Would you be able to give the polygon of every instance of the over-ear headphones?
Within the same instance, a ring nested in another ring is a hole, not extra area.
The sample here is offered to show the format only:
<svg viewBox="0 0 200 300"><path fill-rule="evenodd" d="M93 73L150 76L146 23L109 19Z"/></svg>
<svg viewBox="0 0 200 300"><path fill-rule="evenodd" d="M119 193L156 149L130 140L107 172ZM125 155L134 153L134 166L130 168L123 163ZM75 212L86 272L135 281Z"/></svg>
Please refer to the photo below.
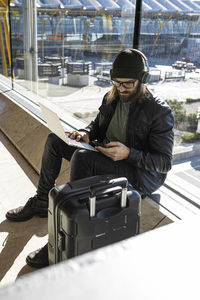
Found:
<svg viewBox="0 0 200 300"><path fill-rule="evenodd" d="M149 81L150 75L148 61L145 55L140 51L136 49L124 49L119 52L116 56L113 63L112 68L110 72L111 79L120 78L132 78L137 79L142 83L146 83Z"/></svg>
<svg viewBox="0 0 200 300"><path fill-rule="evenodd" d="M145 55L140 51L136 49L131 49L131 51L139 55L142 60L143 60L145 68L143 73L141 79L140 78L141 83L148 83L148 82L150 78L150 71L148 61Z"/></svg>

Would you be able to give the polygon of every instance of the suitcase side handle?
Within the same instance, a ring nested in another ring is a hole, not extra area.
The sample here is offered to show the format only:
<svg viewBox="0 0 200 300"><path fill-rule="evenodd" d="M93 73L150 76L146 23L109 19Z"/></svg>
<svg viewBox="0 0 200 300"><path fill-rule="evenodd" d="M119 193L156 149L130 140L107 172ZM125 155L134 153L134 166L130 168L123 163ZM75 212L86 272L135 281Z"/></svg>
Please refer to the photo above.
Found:
<svg viewBox="0 0 200 300"><path fill-rule="evenodd" d="M90 209L90 217L94 217L95 216L96 208L96 194L101 191L103 191L109 188L115 187L116 186L120 186L122 187L121 198L121 207L126 207L127 197L127 188L128 182L127 178L123 177L119 177L121 178L116 178L111 180L107 182L101 183L96 184L90 187L89 205Z"/></svg>

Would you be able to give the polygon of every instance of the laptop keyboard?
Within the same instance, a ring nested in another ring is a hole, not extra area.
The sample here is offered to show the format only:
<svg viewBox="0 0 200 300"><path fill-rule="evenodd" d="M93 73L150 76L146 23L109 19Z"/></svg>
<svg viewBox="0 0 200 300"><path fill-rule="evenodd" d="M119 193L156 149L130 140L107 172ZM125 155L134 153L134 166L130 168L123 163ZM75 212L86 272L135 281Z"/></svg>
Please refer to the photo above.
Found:
<svg viewBox="0 0 200 300"><path fill-rule="evenodd" d="M77 147L83 147L83 145L79 142L77 142L77 141L70 138L69 137L70 141L70 144Z"/></svg>
<svg viewBox="0 0 200 300"><path fill-rule="evenodd" d="M97 151L96 149L89 144L88 144L84 142L79 142L75 140L70 138L66 132L66 134L69 140L69 145L74 146L78 148L88 149L90 150Z"/></svg>

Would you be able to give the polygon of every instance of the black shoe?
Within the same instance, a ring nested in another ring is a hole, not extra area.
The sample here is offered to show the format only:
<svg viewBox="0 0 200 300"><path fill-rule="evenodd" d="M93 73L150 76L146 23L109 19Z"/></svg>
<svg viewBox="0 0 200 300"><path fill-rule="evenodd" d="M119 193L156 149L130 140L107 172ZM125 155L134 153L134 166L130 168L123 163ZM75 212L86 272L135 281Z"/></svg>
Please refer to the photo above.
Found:
<svg viewBox="0 0 200 300"><path fill-rule="evenodd" d="M36 268L41 268L45 267L49 265L48 254L48 244L45 245L45 246L37 250L32 252L28 255L26 259L26 263L31 267Z"/></svg>
<svg viewBox="0 0 200 300"><path fill-rule="evenodd" d="M33 198L32 196L25 205L26 206L21 206L15 209L10 210L6 213L6 217L8 220L17 222L24 221L31 219L33 216L46 217L48 216L48 202L43 200L43 201L38 198L36 194Z"/></svg>

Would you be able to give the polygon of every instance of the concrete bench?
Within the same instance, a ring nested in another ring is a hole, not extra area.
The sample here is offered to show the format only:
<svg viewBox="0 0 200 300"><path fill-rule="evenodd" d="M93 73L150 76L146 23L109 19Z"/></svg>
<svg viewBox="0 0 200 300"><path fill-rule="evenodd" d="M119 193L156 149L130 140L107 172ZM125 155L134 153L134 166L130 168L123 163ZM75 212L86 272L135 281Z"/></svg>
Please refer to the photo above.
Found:
<svg viewBox="0 0 200 300"><path fill-rule="evenodd" d="M165 74L165 80L178 79L185 79L185 72L183 71L166 71Z"/></svg>

